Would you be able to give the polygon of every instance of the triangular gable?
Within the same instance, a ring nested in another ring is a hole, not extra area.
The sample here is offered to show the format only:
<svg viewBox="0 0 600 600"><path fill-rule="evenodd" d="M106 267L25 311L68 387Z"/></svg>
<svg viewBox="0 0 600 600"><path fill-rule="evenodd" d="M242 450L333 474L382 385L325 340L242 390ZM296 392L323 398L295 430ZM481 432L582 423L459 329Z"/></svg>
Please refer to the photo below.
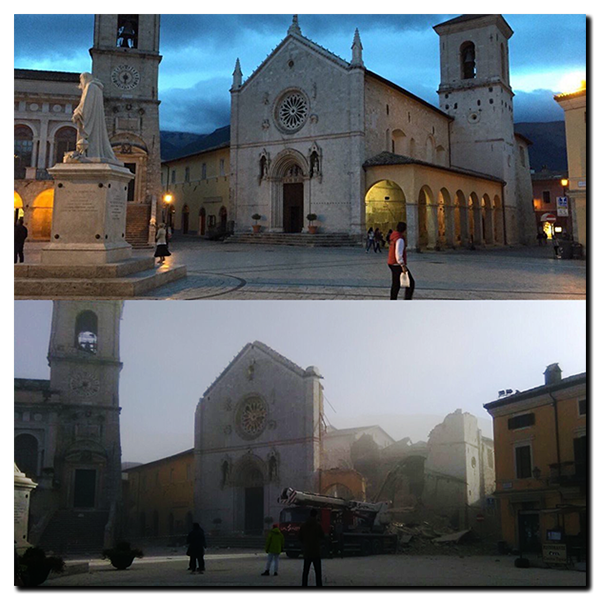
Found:
<svg viewBox="0 0 600 600"><path fill-rule="evenodd" d="M337 66L347 70L350 68L350 63L309 39L298 33L292 32L287 35L280 43L252 73L241 86L240 90L244 89L265 67L285 46L290 40L294 40L317 54L325 58Z"/></svg>
<svg viewBox="0 0 600 600"><path fill-rule="evenodd" d="M252 349L260 350L270 358L293 372L301 377L305 376L306 372L305 370L260 341L254 341L254 342L246 344L240 351L230 362L227 366L204 392L203 397L205 397L215 386L233 367L244 355Z"/></svg>

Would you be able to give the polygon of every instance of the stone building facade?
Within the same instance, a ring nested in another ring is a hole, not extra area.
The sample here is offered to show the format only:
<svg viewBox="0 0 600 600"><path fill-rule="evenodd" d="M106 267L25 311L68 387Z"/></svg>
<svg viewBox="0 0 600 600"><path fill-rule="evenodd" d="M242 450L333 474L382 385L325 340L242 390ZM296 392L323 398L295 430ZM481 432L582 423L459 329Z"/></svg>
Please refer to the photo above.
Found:
<svg viewBox="0 0 600 600"><path fill-rule="evenodd" d="M441 61L440 109L365 68L359 31L355 31L350 62L340 58L303 36L296 16L283 41L244 82L240 62L236 63L231 91L231 210L237 231L249 230L257 213L265 231L296 233L306 230L308 213L316 214L319 231L361 234L371 225L386 231L401 219L408 223L408 246L439 249L458 245L526 243L535 237L527 142L514 134L511 91L508 70L508 40L513 32L500 15L473 15L456 18L435 28L440 37Z"/></svg>
<svg viewBox="0 0 600 600"><path fill-rule="evenodd" d="M42 541L45 549L62 551L95 541L99 545L112 539L119 526L119 509L121 497L121 457L119 415L119 375L122 365L119 358L119 333L122 302L54 301L48 357L50 380L15 379L15 463L39 485L31 497L31 541L35 544Z"/></svg>
<svg viewBox="0 0 600 600"><path fill-rule="evenodd" d="M424 480L423 501L425 505L447 515L455 526L464 529L476 524L478 514L495 522L496 513L492 499L495 481L493 440L482 435L475 416L458 410L448 416L430 432L427 448L427 457L424 464Z"/></svg>
<svg viewBox="0 0 600 600"><path fill-rule="evenodd" d="M281 508L277 501L282 488L287 487L310 491L318 491L321 460L322 406L323 402L321 377L315 367L301 368L259 341L246 345L204 393L196 409L194 450L195 466L195 506L206 528L220 519L223 532L261 533L265 526L265 518L277 519Z"/></svg>

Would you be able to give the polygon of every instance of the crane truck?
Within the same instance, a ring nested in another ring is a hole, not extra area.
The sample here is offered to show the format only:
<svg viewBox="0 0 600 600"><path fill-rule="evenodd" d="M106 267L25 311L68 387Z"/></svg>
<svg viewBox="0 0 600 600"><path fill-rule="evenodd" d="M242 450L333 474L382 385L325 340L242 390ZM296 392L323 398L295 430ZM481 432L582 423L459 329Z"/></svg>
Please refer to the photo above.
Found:
<svg viewBox="0 0 600 600"><path fill-rule="evenodd" d="M396 551L397 543L397 535L386 531L390 521L387 502L370 503L351 500L309 492L304 492L285 487L277 501L285 507L280 511L279 527L284 536L285 542L284 548L288 557L297 558L302 552L302 546L298 536L301 525L307 520L312 509L317 509L317 518L325 534L321 555L330 557L357 554L365 556L373 554L392 553Z"/></svg>

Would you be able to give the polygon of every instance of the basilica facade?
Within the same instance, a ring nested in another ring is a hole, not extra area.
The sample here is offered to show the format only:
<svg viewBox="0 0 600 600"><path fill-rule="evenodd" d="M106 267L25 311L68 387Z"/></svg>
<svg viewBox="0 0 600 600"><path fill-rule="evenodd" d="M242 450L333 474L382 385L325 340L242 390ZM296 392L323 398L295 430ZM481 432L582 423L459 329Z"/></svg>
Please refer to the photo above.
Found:
<svg viewBox="0 0 600 600"><path fill-rule="evenodd" d="M514 33L501 15L466 15L434 27L440 38L441 65L440 104L439 109L368 69L363 60L363 49L358 29L353 36L351 60L343 60L303 35L296 16L282 42L245 81L239 60L236 64L231 91L230 195L231 213L237 231L249 230L257 221L266 232L300 233L308 230L308 224L317 225L319 232L361 234L369 227L378 227L386 232L402 220L408 223L408 246L439 249L460 245L525 243L535 236L527 141L514 133L512 99L508 66L508 40Z"/></svg>

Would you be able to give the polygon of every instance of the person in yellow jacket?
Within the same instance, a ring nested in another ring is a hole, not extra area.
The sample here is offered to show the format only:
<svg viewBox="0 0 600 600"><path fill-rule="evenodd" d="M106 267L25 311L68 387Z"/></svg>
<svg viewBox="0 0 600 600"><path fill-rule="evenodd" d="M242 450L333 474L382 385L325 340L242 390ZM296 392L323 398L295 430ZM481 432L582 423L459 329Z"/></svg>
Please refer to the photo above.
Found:
<svg viewBox="0 0 600 600"><path fill-rule="evenodd" d="M260 575L265 576L269 576L271 563L273 563L274 576L278 575L279 556L283 550L284 544L284 537L277 524L273 524L272 528L269 532L266 540L265 551L268 555L266 566L266 570Z"/></svg>

